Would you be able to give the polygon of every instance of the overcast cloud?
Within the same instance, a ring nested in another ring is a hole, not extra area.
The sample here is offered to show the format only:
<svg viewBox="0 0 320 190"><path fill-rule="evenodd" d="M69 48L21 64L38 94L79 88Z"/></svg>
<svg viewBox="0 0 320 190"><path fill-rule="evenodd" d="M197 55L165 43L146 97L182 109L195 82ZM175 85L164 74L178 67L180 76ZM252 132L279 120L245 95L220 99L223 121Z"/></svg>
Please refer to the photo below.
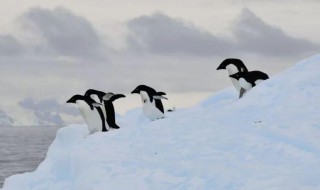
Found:
<svg viewBox="0 0 320 190"><path fill-rule="evenodd" d="M282 57L319 51L320 45L311 42L304 39L299 39L292 37L287 34L280 28L275 27L268 24L256 16L253 12L248 9L244 9L241 14L239 18L235 23L233 29L233 33L236 37L238 47L239 47L238 51L248 53L255 53L266 56L278 56Z"/></svg>
<svg viewBox="0 0 320 190"><path fill-rule="evenodd" d="M169 17L162 13L157 13L150 16L143 16L133 19L128 22L128 28L132 34L127 40L129 45L133 48L138 48L138 50L147 50L153 53L164 54L173 54L180 53L198 55L200 56L207 55L211 56L216 55L226 54L234 50L233 44L225 39L218 37L203 29L198 28L191 23Z"/></svg>
<svg viewBox="0 0 320 190"><path fill-rule="evenodd" d="M232 40L222 36L217 36L183 20L169 17L162 13L157 13L150 16L143 16L133 19L127 23L131 34L127 40L132 49L136 48L141 51L147 51L158 54L174 54L178 53L191 54L198 56L219 56L243 53L253 53L264 56L290 56L294 54L302 54L319 50L320 45L308 41L303 39L298 39L290 36L278 28L268 24L256 16L253 12L248 9L244 9L239 17L233 24L231 33L235 38Z"/></svg>
<svg viewBox="0 0 320 190"><path fill-rule="evenodd" d="M33 33L44 40L45 44L41 47L37 49L46 50L54 54L73 57L78 57L86 59L90 59L103 58L106 54L104 47L103 42L89 21L82 17L77 15L66 9L62 7L59 7L52 10L37 7L31 9L26 13L23 16L25 22L24 24L32 31L29 31Z"/></svg>
<svg viewBox="0 0 320 190"><path fill-rule="evenodd" d="M0 33L0 56L14 56L18 54L22 53L23 49L21 45L13 36L9 35L1 35Z"/></svg>

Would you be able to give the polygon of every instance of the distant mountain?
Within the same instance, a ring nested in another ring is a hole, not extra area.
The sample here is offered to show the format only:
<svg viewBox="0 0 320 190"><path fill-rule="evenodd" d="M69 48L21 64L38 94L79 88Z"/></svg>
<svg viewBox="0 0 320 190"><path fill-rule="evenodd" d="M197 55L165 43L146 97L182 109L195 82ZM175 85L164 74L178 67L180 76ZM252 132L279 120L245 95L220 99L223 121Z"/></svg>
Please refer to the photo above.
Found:
<svg viewBox="0 0 320 190"><path fill-rule="evenodd" d="M62 104L59 104L55 99L35 100L33 98L29 97L18 103L24 109L31 113L32 113L33 121L33 125L38 126L61 126L65 124L66 122L63 118L64 115L75 117L79 115L79 110L73 107L68 107Z"/></svg>
<svg viewBox="0 0 320 190"><path fill-rule="evenodd" d="M14 123L14 119L8 115L2 110L0 108L0 127L5 126L12 126Z"/></svg>

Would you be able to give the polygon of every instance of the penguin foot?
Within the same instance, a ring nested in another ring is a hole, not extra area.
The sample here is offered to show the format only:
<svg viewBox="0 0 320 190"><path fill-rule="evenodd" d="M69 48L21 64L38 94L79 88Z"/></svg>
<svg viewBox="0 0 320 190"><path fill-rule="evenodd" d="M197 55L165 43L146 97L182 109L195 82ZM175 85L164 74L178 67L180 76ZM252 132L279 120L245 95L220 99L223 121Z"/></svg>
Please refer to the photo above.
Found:
<svg viewBox="0 0 320 190"><path fill-rule="evenodd" d="M114 126L110 128L116 129L119 129L121 127L117 126Z"/></svg>

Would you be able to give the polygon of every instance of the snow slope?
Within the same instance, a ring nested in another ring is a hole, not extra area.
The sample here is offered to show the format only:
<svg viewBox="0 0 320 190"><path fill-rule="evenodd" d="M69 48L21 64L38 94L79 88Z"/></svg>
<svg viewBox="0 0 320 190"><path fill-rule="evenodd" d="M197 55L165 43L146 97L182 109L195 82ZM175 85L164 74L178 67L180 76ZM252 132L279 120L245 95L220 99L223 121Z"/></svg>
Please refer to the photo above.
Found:
<svg viewBox="0 0 320 190"><path fill-rule="evenodd" d="M227 89L215 95L192 108L171 113L167 118L153 122L147 121L141 114L141 110L131 111L119 119L119 124L123 128L106 133L97 133L84 138L88 133L86 125L73 125L60 129L55 140L48 151L46 159L35 172L16 175L6 179L3 190L113 190L126 190L130 189L143 190L193 190L197 189L240 190L313 190L320 189L320 54L301 62L287 71L260 84L254 88L242 99L238 101L235 89Z"/></svg>

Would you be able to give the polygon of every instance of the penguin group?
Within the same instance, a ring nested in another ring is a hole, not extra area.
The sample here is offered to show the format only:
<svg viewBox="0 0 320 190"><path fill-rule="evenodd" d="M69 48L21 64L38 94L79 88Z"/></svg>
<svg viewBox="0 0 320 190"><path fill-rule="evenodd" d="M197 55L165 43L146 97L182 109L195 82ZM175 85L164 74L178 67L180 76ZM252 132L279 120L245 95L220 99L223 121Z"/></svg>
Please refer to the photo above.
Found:
<svg viewBox="0 0 320 190"><path fill-rule="evenodd" d="M82 115L88 127L90 135L96 132L105 132L121 128L116 124L115 111L113 103L116 99L127 97L122 94L115 94L111 92L105 93L105 92L93 89L89 89L82 95L77 94L71 97L66 103L73 103L77 104ZM239 95L239 99L252 88L256 86L260 82L269 78L267 74L260 71L249 71L245 65L240 59L232 58L227 58L218 66L217 70L227 70L230 78ZM145 85L138 85L130 94L139 94L141 98L143 114L150 120L152 121L165 118L165 111L161 100L167 100L166 93L159 91Z"/></svg>
<svg viewBox="0 0 320 190"><path fill-rule="evenodd" d="M78 105L81 114L87 124L90 134L97 132L105 132L114 129L119 129L120 127L116 124L115 119L115 113L114 109L113 102L117 99L125 97L125 95L121 94L115 94L111 92L106 93L104 92L92 89L88 89L84 95L77 94L71 97L66 103L74 103Z"/></svg>
<svg viewBox="0 0 320 190"><path fill-rule="evenodd" d="M259 71L248 71L247 67L244 64L240 59L232 58L227 58L229 59L225 59L218 67L217 70L227 70L233 84L239 94L239 98L244 97L242 96L252 88L262 81L265 80L269 79L269 77L266 73Z"/></svg>
<svg viewBox="0 0 320 190"><path fill-rule="evenodd" d="M115 129L121 128L116 124L115 111L113 103L116 99L127 97L122 94L115 94L111 92L105 93L105 92L93 89L88 89L83 95L77 94L71 97L66 103L72 103L77 104L81 114L87 125L89 130L89 134L92 134L96 132L106 132ZM164 109L161 99L168 99L163 95L167 94L163 92L158 92L154 89L148 86L144 85L138 85L130 94L140 94L142 102L143 108L143 112L151 121L159 119L165 118Z"/></svg>

